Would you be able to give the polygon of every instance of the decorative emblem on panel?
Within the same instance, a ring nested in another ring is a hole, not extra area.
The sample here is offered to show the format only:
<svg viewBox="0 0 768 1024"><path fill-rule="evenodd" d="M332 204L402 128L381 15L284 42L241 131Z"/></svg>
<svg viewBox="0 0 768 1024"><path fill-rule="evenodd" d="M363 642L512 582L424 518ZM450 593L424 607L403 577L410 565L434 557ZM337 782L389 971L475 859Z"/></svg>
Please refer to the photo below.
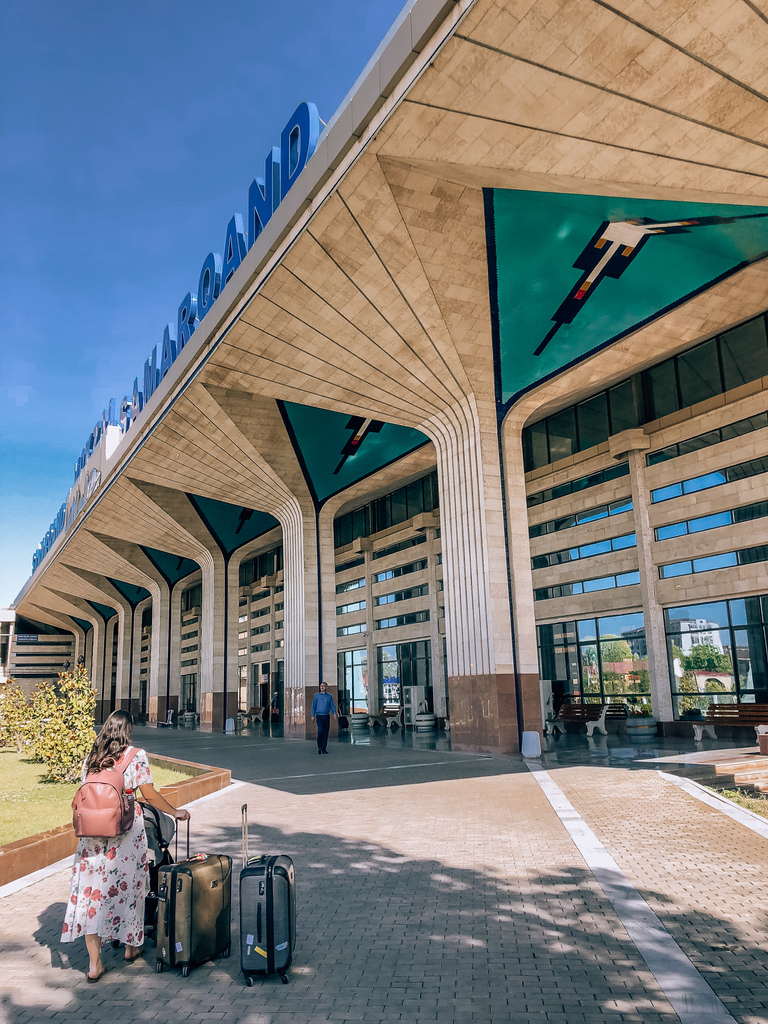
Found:
<svg viewBox="0 0 768 1024"><path fill-rule="evenodd" d="M584 272L552 317L553 325L543 340L534 351L534 355L540 356L559 329L565 324L571 324L604 278L619 279L651 237L687 233L693 228L734 223L740 220L768 217L768 213L757 213L734 217L708 216L663 222L644 217L612 222L605 220L573 264L574 268Z"/></svg>
<svg viewBox="0 0 768 1024"><path fill-rule="evenodd" d="M499 189L484 189L497 396L504 407L530 388L588 356L630 334L768 256L768 205L745 205ZM643 258L636 258L651 241Z"/></svg>
<svg viewBox="0 0 768 1024"><path fill-rule="evenodd" d="M352 416L346 424L346 429L354 431L341 450L342 457L334 471L334 475L338 475L347 460L358 452L362 443L369 434L380 432L385 423L369 418L365 419L362 417Z"/></svg>

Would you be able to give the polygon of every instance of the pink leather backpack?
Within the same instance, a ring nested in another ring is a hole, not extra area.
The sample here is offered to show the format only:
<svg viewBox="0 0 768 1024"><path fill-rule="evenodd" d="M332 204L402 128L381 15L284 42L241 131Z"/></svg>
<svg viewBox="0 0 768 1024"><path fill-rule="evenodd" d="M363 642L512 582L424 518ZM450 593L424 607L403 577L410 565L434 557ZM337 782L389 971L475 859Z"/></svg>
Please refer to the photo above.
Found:
<svg viewBox="0 0 768 1024"><path fill-rule="evenodd" d="M89 772L73 799L73 826L77 837L115 837L125 833L131 828L135 815L135 801L133 791L125 788L124 772L136 752L136 748L128 747L115 765L98 772Z"/></svg>

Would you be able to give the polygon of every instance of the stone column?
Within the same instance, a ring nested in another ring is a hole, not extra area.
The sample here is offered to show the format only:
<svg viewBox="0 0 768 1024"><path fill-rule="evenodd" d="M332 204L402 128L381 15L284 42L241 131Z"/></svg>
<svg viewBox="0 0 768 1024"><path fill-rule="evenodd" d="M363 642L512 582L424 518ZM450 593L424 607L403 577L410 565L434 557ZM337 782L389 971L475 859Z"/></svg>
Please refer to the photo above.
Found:
<svg viewBox="0 0 768 1024"><path fill-rule="evenodd" d="M312 734L309 717L312 697L317 690L321 679L320 626L318 619L319 588L318 579L318 537L316 517L312 509L294 498L274 512L283 527L284 593L285 597L285 660L284 725L285 735L308 737ZM331 521L330 564L333 567L333 546ZM327 681L335 681L335 670ZM323 546L327 553L327 536ZM323 639L329 631L324 628ZM327 673L327 666L323 666L323 673Z"/></svg>
<svg viewBox="0 0 768 1024"><path fill-rule="evenodd" d="M517 670L522 681L525 730L541 732L543 710L541 706L536 625L534 606L527 505L522 443L522 419L513 408L505 418L501 430L509 569Z"/></svg>
<svg viewBox="0 0 768 1024"><path fill-rule="evenodd" d="M142 624L143 616L146 609L152 606L152 599L151 595L137 604L133 613L133 638L131 696L132 703L131 712L137 721L141 711L141 686L143 629ZM149 671L147 671L147 711L149 700ZM149 660L146 666L149 670ZM151 634L150 636L150 650L151 648Z"/></svg>
<svg viewBox="0 0 768 1024"><path fill-rule="evenodd" d="M169 707L174 713L174 722L178 719L181 678L181 598L186 580L181 580L169 590L169 604L168 621L163 624L163 630L167 629L167 659L165 675L158 673L157 721L165 721Z"/></svg>
<svg viewBox="0 0 768 1024"><path fill-rule="evenodd" d="M670 722L674 720L664 624L663 611L657 597L656 583L658 573L652 557L654 534L649 520L650 496L645 480L645 452L650 446L650 439L640 427L624 431L609 438L610 452L617 461L628 458L639 569L651 696L654 715L659 721Z"/></svg>
<svg viewBox="0 0 768 1024"><path fill-rule="evenodd" d="M528 701L529 679L516 675L510 609L498 436L493 407L481 410L470 397L424 425L436 448L440 497L451 731L452 743L459 748L512 752L519 750L519 710L530 704L532 718L540 728L540 716L534 717L538 702Z"/></svg>
<svg viewBox="0 0 768 1024"><path fill-rule="evenodd" d="M118 617L117 679L116 684L116 708L131 711L129 695L129 685L131 677L132 664L133 630L133 610L128 603L119 602L117 607Z"/></svg>

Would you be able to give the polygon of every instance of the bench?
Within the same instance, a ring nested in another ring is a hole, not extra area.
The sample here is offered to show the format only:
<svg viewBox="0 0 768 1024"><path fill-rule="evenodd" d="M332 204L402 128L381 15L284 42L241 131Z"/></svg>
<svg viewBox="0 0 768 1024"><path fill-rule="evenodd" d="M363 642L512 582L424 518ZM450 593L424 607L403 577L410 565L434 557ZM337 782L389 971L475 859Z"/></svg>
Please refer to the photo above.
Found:
<svg viewBox="0 0 768 1024"><path fill-rule="evenodd" d="M715 725L731 726L754 727L757 735L759 726L768 724L768 704L756 704L750 703L728 704L711 703L703 720L697 723L693 722L694 737L695 741L701 741L705 733L712 739L716 739Z"/></svg>
<svg viewBox="0 0 768 1024"><path fill-rule="evenodd" d="M606 719L627 719L627 709L625 703L580 703L568 701L561 705L556 716L551 723L552 732L564 731L564 724L568 722L586 725L587 735L591 737L595 730L607 736Z"/></svg>

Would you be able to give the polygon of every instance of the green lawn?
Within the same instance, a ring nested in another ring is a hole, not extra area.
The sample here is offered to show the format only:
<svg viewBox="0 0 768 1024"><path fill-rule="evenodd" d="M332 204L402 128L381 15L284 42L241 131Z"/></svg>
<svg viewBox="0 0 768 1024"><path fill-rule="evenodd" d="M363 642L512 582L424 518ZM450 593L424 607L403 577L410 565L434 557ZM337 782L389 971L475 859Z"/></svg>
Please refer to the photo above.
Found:
<svg viewBox="0 0 768 1024"><path fill-rule="evenodd" d="M77 788L76 784L42 782L43 765L31 762L11 748L0 748L0 846L71 822L71 800ZM171 785L198 772L193 770L185 771L152 765L153 784L157 787Z"/></svg>
<svg viewBox="0 0 768 1024"><path fill-rule="evenodd" d="M755 795L748 795L744 792L740 790L715 790L718 794L731 800L738 805L743 807L761 816L768 818L768 796L755 794Z"/></svg>

